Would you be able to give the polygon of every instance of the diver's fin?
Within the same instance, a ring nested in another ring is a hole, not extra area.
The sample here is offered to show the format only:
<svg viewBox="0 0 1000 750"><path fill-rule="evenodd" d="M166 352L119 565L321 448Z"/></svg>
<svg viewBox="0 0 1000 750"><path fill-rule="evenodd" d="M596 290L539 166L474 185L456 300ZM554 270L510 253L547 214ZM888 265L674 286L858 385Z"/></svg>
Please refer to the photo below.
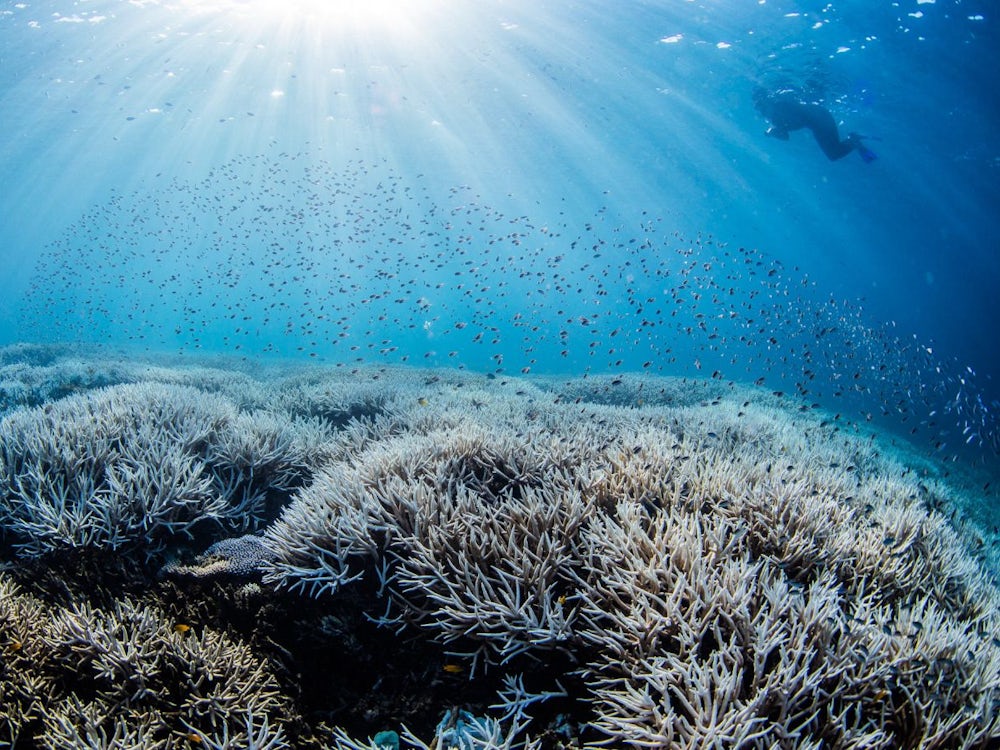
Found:
<svg viewBox="0 0 1000 750"><path fill-rule="evenodd" d="M866 137L852 131L848 136L848 141L852 143L854 147L858 152L860 156L865 163L870 163L874 161L878 158L876 153L864 145L862 139Z"/></svg>

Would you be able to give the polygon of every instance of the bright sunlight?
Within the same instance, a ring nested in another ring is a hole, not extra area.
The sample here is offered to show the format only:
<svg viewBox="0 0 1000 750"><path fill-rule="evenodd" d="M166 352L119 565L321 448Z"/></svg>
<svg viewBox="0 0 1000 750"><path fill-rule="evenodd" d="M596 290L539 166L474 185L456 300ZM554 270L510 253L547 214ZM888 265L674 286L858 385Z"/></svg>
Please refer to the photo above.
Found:
<svg viewBox="0 0 1000 750"><path fill-rule="evenodd" d="M307 23L335 24L347 22L377 25L393 25L401 21L410 21L427 11L441 5L444 0L181 0L180 5L196 11L230 15L259 23L282 23L290 21L299 21Z"/></svg>

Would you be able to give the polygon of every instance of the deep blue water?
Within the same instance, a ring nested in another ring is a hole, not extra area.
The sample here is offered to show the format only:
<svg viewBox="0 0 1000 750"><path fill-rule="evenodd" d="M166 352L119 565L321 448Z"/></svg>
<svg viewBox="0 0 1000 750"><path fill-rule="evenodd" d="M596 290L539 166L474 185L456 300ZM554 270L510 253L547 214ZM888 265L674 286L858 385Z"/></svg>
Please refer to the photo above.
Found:
<svg viewBox="0 0 1000 750"><path fill-rule="evenodd" d="M154 351L229 353L240 357L446 365L516 373L640 371L753 381L836 411L842 403L904 435L916 430L932 445L969 446L977 460L995 461L1000 363L995 326L1000 317L1000 160L997 22L987 2L680 2L566 2L455 0L117 2L0 3L0 255L0 342L70 341ZM765 137L766 122L752 107L752 87L780 80L818 82L821 100L847 131L868 135L879 160L827 161L805 130L783 142Z"/></svg>

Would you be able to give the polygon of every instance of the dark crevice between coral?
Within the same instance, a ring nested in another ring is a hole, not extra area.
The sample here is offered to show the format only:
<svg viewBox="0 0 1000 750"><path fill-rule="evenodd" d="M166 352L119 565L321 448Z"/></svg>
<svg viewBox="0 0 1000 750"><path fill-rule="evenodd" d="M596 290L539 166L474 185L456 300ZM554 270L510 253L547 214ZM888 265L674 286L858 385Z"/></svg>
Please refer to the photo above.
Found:
<svg viewBox="0 0 1000 750"><path fill-rule="evenodd" d="M337 407L325 407L311 402L301 406L293 406L289 411L291 416L310 418L318 418L322 420L334 429L343 429L356 421L370 421L386 414L385 401L381 399L371 399L352 403Z"/></svg>
<svg viewBox="0 0 1000 750"><path fill-rule="evenodd" d="M232 577L222 581L188 580L163 582L157 592L158 604L179 623L216 629L251 645L255 653L267 656L286 696L291 698L299 721L285 727L295 747L325 726L341 726L353 736L370 736L387 729L400 730L404 725L418 736L432 736L442 717L442 707L461 708L479 716L490 713L489 706L496 703L504 674L522 674L527 686L553 690L556 681L578 696L587 693L575 671L579 659L589 658L582 652L576 659L554 652L546 659L523 657L496 668L470 673L470 663L451 655L416 629L399 630L378 625L363 614L384 610L385 602L361 584L324 599L305 599L298 594L258 589L245 579ZM533 709L532 732L543 737L558 722L571 722L578 731L594 718L590 706L568 698L549 700ZM476 644L450 644L453 648L474 650ZM555 734L543 747L559 747Z"/></svg>
<svg viewBox="0 0 1000 750"><path fill-rule="evenodd" d="M16 565L9 566L5 571L23 591L51 606L63 608L77 602L86 601L99 608L108 608L126 596L141 600L149 596L149 581L155 578L158 565L154 562L127 558L112 551L83 548L65 550L34 558L20 558ZM0 549L1 559L11 559L10 549Z"/></svg>

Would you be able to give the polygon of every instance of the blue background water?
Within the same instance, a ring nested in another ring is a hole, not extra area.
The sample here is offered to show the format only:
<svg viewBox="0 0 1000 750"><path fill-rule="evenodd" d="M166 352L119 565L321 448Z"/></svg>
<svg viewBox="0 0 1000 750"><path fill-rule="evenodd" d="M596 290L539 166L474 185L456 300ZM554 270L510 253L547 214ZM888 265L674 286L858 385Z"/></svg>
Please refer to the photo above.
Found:
<svg viewBox="0 0 1000 750"><path fill-rule="evenodd" d="M204 301L267 293L266 280L248 261L266 256L261 238L247 239L250 214L224 226L226 252L190 228L217 222L214 194L236 206L241 181L255 198L269 185L284 208L296 205L300 182L283 189L279 174L320 158L333 171L358 163L356 189L373 190L369 210L403 206L416 218L433 206L488 205L476 218L484 237L520 216L531 226L531 249L486 269L491 278L511 278L501 317L507 320L517 299L531 312L531 281L516 282L518 272L561 255L560 273L592 292L589 254L564 246L569 236L611 237L615 226L638 238L642 210L657 218L659 234L757 249L815 282L813 297L858 300L868 325L887 326L934 349L934 359L974 369L989 405L1000 363L995 331L1000 315L1000 151L996 77L1000 47L995 20L986 2L745 2L561 2L468 0L294 2L290 0L79 2L0 3L0 112L5 136L0 146L0 297L0 342L70 338L131 345L138 330L160 329L146 345L191 349L176 300L196 299L202 350L233 351L237 324ZM876 136L877 163L827 162L806 132L784 143L764 137L766 124L754 110L749 92L775 63L795 70L818 64L829 78L831 108L846 130ZM323 359L337 359L338 350L311 346L315 331L260 325L265 306L254 297L238 308L258 325L243 351L289 355L316 348ZM602 369L618 358L556 357L543 329L537 353L496 345L514 369L531 357L535 370ZM330 281L314 269L274 294L289 316ZM438 268L411 254L405 277L431 289L452 279L474 248L453 265ZM431 348L422 328L393 330L391 319L369 330L416 357ZM448 311L439 328L476 313L458 294L433 304ZM134 244L113 268L97 234L111 232L110 245ZM295 244L307 222L270 229L273 241ZM350 294L391 287L358 269ZM639 289L660 284L606 256L604 272L639 274ZM87 296L96 297L109 315L79 312ZM376 196L388 174L400 181L394 196ZM591 307L559 309L562 318L590 315ZM136 283L143 272L164 274L159 285ZM632 350L621 367L636 368L646 357ZM203 286L184 274L203 261ZM41 293L66 288L61 307ZM694 374L691 350L676 369ZM933 367L915 374L915 383L934 377ZM451 360L434 346L434 364ZM164 270L176 258L179 279ZM484 370L484 356L465 363ZM561 227L560 238L538 230Z"/></svg>

